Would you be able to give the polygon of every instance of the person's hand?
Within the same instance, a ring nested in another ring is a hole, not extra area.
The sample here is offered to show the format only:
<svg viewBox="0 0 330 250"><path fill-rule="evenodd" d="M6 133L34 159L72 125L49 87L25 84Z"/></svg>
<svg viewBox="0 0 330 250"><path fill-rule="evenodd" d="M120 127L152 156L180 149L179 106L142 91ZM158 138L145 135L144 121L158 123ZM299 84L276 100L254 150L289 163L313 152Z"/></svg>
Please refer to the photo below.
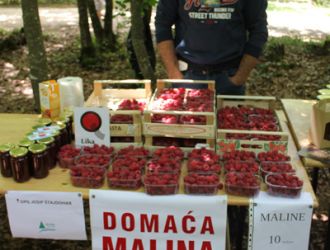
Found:
<svg viewBox="0 0 330 250"><path fill-rule="evenodd" d="M172 71L174 72L168 72L168 75L169 79L182 79L184 78L182 73L180 72L182 71L176 70Z"/></svg>
<svg viewBox="0 0 330 250"><path fill-rule="evenodd" d="M247 79L244 79L240 77L239 77L235 74L234 76L230 77L229 78L230 81L235 85L240 86L245 84L246 80Z"/></svg>

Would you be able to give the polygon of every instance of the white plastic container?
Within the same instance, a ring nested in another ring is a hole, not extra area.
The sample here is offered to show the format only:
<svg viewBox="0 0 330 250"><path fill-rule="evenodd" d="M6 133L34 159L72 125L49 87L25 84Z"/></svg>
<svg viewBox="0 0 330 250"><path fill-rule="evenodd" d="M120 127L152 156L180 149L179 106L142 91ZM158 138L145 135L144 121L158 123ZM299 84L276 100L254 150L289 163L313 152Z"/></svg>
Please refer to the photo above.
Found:
<svg viewBox="0 0 330 250"><path fill-rule="evenodd" d="M68 110L72 111L74 107L80 107L84 105L83 84L83 80L79 77L72 77L68 76L70 77L66 77L58 79L58 82L60 86L60 92L61 108L61 112Z"/></svg>

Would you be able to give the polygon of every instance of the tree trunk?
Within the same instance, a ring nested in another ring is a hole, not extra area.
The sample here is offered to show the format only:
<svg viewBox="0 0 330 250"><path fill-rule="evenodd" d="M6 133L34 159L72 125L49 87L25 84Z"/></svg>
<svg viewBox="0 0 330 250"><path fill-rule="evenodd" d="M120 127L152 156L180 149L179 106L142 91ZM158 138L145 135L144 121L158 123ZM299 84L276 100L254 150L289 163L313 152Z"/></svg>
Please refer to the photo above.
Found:
<svg viewBox="0 0 330 250"><path fill-rule="evenodd" d="M29 52L28 59L29 57L30 71L30 78L32 85L35 103L35 107L38 112L40 112L39 86L39 83L48 79L47 59L43 41L42 31L40 21L38 9L38 0L22 0L21 3L23 18L24 27L24 31L26 39Z"/></svg>
<svg viewBox="0 0 330 250"><path fill-rule="evenodd" d="M84 64L85 59L96 56L95 55L95 50L92 42L91 35L89 30L88 15L87 5L86 0L77 0L78 9L79 15L79 24L80 32L81 52L81 62L83 62Z"/></svg>
<svg viewBox="0 0 330 250"><path fill-rule="evenodd" d="M153 45L152 35L150 27L150 22L152 10L151 6L146 7L148 8L144 8L143 13L143 17L144 33L145 39L144 43L146 47L149 59L153 70L155 70L156 63L156 59L155 52ZM129 32L127 38L126 46L128 51L129 57L129 59L131 66L135 72L135 77L138 79L143 79L143 76L140 69L136 55L136 54L133 47L132 40L132 27L131 27Z"/></svg>
<svg viewBox="0 0 330 250"><path fill-rule="evenodd" d="M151 79L154 84L156 80L156 77L150 61L149 59L148 52L145 45L145 33L142 16L141 16L143 8L143 0L131 0L131 20L132 42L134 51L136 55L139 67L144 78Z"/></svg>
<svg viewBox="0 0 330 250"><path fill-rule="evenodd" d="M97 43L100 45L102 44L103 38L103 30L100 19L97 14L97 13L95 5L94 0L88 0L88 8L92 23L93 28Z"/></svg>
<svg viewBox="0 0 330 250"><path fill-rule="evenodd" d="M116 50L115 49L115 45L116 41L115 36L113 32L113 1L111 0L106 0L105 12L104 27L104 37L105 47L109 48L112 51Z"/></svg>

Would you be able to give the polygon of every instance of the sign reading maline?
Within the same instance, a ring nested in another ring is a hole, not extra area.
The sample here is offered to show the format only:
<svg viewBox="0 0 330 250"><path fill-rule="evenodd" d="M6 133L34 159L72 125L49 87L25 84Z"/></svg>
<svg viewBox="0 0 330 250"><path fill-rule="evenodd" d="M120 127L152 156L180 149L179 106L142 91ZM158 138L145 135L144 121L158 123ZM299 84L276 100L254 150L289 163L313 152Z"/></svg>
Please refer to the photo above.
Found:
<svg viewBox="0 0 330 250"><path fill-rule="evenodd" d="M289 198L272 197L261 191L259 195L252 203L250 209L250 244L249 249L258 250L273 250L277 249L286 250L308 250L309 237L312 213L312 199L309 193L302 193L300 198L293 199Z"/></svg>
<svg viewBox="0 0 330 250"><path fill-rule="evenodd" d="M170 196L150 196L144 193L117 191L90 190L90 206L92 237L92 243L93 249L100 249L107 250L114 249L137 250L145 249L158 250L177 250L181 249L198 250L221 250L225 249L227 211L227 196L211 196L207 197L199 196L176 195Z"/></svg>
<svg viewBox="0 0 330 250"><path fill-rule="evenodd" d="M5 195L10 227L13 237L51 239L85 240L87 239L85 226L85 221L82 197L80 193L59 192L8 191L6 195Z"/></svg>

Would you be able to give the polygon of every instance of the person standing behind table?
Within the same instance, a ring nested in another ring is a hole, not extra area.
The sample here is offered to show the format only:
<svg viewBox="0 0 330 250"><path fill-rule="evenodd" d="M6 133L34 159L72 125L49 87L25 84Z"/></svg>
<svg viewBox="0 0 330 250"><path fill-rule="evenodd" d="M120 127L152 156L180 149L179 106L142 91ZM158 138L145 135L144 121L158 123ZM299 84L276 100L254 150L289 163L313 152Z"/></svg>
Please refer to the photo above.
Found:
<svg viewBox="0 0 330 250"><path fill-rule="evenodd" d="M222 94L241 95L245 93L245 84L253 68L257 65L259 56L261 55L262 49L268 37L266 7L267 9L267 0L159 0L155 20L157 45L158 51L166 69L169 78L173 79L216 80L216 90L217 94ZM188 69L184 76L179 69L179 60L185 61L188 65ZM171 28L175 24L175 36L173 37Z"/></svg>

